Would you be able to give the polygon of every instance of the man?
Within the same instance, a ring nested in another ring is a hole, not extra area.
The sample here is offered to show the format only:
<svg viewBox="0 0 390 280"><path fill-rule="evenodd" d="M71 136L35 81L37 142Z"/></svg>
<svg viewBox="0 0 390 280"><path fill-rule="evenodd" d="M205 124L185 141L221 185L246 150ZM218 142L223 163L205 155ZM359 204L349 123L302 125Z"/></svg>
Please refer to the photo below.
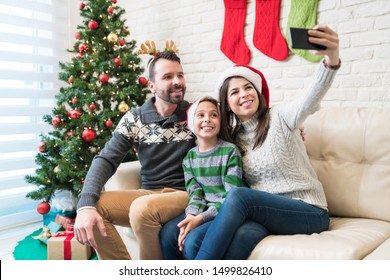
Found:
<svg viewBox="0 0 390 280"><path fill-rule="evenodd" d="M139 108L133 109L125 114L119 123L112 137L100 154L95 157L88 172L83 189L80 195L75 226L75 237L81 244L88 244L96 249L100 259L132 259L114 225L131 226L139 243L140 249L140 259L163 259L159 239L159 233L163 224L182 213L187 205L187 194L185 190L182 160L188 150L195 146L195 138L187 127L186 118L186 111L190 104L184 98L186 87L183 70L178 56L172 50L158 53L149 64L148 71L149 79L148 86L154 96ZM101 192L104 185L114 173L126 154L134 146L137 150L141 168L142 189L117 192Z"/></svg>

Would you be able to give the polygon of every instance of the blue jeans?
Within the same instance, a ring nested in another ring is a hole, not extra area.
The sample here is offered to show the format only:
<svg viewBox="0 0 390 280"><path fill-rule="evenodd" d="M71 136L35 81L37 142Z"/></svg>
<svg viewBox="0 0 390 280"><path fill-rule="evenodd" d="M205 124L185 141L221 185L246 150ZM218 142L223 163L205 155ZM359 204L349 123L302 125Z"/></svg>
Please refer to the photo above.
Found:
<svg viewBox="0 0 390 280"><path fill-rule="evenodd" d="M300 200L292 199L287 197L266 192L247 188L232 188L226 197L218 214L209 228L198 251L198 254L195 259L209 259L214 260L221 259L229 249L229 245L235 237L237 230L248 220L255 222L264 227L264 232L269 231L270 234L283 235L319 233L328 229L329 225L329 216L326 210L308 204Z"/></svg>
<svg viewBox="0 0 390 280"><path fill-rule="evenodd" d="M185 214L182 214L164 225L160 233L160 241L164 259L166 260L189 259L194 259L198 253L199 248L200 248L205 235L213 221L210 221L203 224L192 230L187 236L184 242L184 253L180 252L178 246L178 241L179 229L176 225L185 218ZM250 221L246 221L235 233L234 237L222 259L229 260L243 260L247 259L252 251L259 241L269 234L269 233L264 227L257 223Z"/></svg>

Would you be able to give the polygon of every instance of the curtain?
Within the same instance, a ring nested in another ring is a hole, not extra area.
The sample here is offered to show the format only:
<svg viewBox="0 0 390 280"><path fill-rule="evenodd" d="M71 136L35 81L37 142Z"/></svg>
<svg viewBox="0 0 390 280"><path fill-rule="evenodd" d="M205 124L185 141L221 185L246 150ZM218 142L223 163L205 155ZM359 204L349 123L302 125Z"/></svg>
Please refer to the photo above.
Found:
<svg viewBox="0 0 390 280"><path fill-rule="evenodd" d="M16 1L0 0L0 230L7 228L40 220L42 218L35 209L39 201L34 201L25 197L26 193L37 187L26 183L24 179L25 175L34 173L36 167L35 158L40 140L40 134L49 132L51 127L42 121L42 115L50 114L55 105L55 96L63 82L58 80L59 62L70 60L67 52L69 36L68 17L68 0L20 0Z"/></svg>

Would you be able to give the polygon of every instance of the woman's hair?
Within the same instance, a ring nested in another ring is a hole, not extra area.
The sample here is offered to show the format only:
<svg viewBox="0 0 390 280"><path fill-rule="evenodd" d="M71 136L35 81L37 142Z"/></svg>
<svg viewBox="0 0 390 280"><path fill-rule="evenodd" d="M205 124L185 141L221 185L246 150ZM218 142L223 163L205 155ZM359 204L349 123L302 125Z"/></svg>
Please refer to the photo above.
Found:
<svg viewBox="0 0 390 280"><path fill-rule="evenodd" d="M239 76L234 76L226 79L223 83L220 89L219 94L220 105L221 123L221 127L220 136L223 140L235 143L235 138L241 127L239 119L229 107L228 102L228 89L229 83L232 78L243 78ZM258 124L256 128L256 134L254 142L252 149L254 149L261 145L266 139L270 123L270 119L269 108L267 108L266 101L263 95L254 87L255 91L256 90L259 101L259 105L257 110ZM243 147L239 148L243 151Z"/></svg>
<svg viewBox="0 0 390 280"><path fill-rule="evenodd" d="M148 80L155 82L155 72L154 74L155 63L160 59L165 59L173 62L177 62L180 64L181 64L181 60L180 59L174 51L161 51L163 52L159 52L148 61L147 66L147 72Z"/></svg>

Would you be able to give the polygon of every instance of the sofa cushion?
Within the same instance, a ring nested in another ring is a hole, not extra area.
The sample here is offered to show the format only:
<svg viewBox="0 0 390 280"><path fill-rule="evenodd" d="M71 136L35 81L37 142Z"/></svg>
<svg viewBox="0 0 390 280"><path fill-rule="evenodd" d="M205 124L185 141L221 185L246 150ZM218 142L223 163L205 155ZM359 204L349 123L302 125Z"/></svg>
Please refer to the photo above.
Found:
<svg viewBox="0 0 390 280"><path fill-rule="evenodd" d="M353 218L331 218L330 230L317 234L305 235L301 234L293 235L272 235L267 237L260 242L253 251L248 259L266 259L271 260L275 259L298 260L351 260L362 259L374 250L386 240L390 237L390 223L384 221L367 219Z"/></svg>
<svg viewBox="0 0 390 280"><path fill-rule="evenodd" d="M312 164L318 176L324 187L328 203L329 211L332 216L369 218L390 221L390 124L388 120L389 109L367 108L325 108L310 116L305 122L306 139L305 144Z"/></svg>
<svg viewBox="0 0 390 280"><path fill-rule="evenodd" d="M387 259L385 260L390 260L390 238L384 242L377 248L374 251L364 258L364 260L382 260Z"/></svg>
<svg viewBox="0 0 390 280"><path fill-rule="evenodd" d="M124 190L139 189L141 185L140 170L141 166L139 161L133 161L121 163L117 169L115 174L106 182L105 187L105 191L120 190Z"/></svg>

